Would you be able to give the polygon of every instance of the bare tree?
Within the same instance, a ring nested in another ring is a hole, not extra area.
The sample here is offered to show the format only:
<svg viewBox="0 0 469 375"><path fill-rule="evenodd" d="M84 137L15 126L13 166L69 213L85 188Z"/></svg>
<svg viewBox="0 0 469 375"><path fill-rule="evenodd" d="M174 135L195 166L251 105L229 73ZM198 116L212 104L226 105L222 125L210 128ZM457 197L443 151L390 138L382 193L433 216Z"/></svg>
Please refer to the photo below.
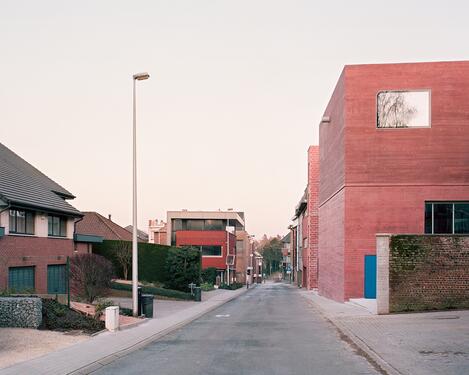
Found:
<svg viewBox="0 0 469 375"><path fill-rule="evenodd" d="M122 267L124 279L128 281L129 270L131 266L132 256L131 247L131 243L127 241L118 241L114 248L115 257L120 266Z"/></svg>
<svg viewBox="0 0 469 375"><path fill-rule="evenodd" d="M378 127L383 128L395 128L408 127L409 122L417 112L417 109L411 106L406 102L404 93L400 92L381 92L378 96L378 100L377 104L378 108Z"/></svg>
<svg viewBox="0 0 469 375"><path fill-rule="evenodd" d="M96 299L104 296L106 290L110 287L113 274L113 270L112 263L105 258L96 254L77 254L70 258L70 288L73 295L83 298L90 304Z"/></svg>

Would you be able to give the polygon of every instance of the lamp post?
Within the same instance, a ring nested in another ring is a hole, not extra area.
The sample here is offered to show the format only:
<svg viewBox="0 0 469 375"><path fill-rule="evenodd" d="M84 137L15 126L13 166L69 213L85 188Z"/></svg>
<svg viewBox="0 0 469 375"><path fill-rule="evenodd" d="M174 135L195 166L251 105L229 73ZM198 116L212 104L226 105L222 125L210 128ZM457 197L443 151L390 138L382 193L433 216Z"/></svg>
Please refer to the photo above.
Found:
<svg viewBox="0 0 469 375"><path fill-rule="evenodd" d="M138 247L137 238L137 174L136 151L136 81L146 80L150 77L148 73L139 73L133 75L133 198L132 207L133 211L132 216L133 220L132 221L133 228L132 233L132 289L133 311L133 316L138 316L138 295L137 297L138 289L138 256L137 245Z"/></svg>

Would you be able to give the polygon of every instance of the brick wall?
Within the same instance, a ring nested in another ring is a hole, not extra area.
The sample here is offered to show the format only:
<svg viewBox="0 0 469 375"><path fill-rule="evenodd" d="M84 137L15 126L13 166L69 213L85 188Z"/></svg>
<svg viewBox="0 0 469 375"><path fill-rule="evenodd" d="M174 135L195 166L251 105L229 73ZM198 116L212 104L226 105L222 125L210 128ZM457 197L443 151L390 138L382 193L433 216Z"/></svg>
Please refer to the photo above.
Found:
<svg viewBox="0 0 469 375"><path fill-rule="evenodd" d="M425 201L450 201L467 200L469 196L469 132L465 131L469 117L469 62L455 62L404 64L362 65L345 67L324 114L331 120L320 125L319 250L319 293L340 301L352 298L362 298L364 293L364 255L375 254L375 233L423 233ZM431 128L377 129L376 124L376 98L379 91L396 89L400 90L431 89Z"/></svg>
<svg viewBox="0 0 469 375"><path fill-rule="evenodd" d="M307 259L303 261L307 268L307 281L306 285L307 289L317 288L318 285L317 280L318 246L318 238L319 224L318 219L319 187L319 146L310 146L308 150L308 202L307 206L308 214L308 223L307 227L308 233L308 252Z"/></svg>
<svg viewBox="0 0 469 375"><path fill-rule="evenodd" d="M456 308L469 308L469 236L450 235L446 236L418 235L398 235L390 237L389 254L389 312L410 311Z"/></svg>
<svg viewBox="0 0 469 375"><path fill-rule="evenodd" d="M318 258L318 284L319 294L338 301L344 301L345 297L344 292L344 215L345 195L343 189L335 195L323 205L319 207L319 235Z"/></svg>
<svg viewBox="0 0 469 375"><path fill-rule="evenodd" d="M35 289L36 293L43 294L47 293L47 265L65 264L67 256L71 256L76 253L84 253L88 252L87 244L74 243L74 240L59 238L50 238L27 236L6 236L0 239L0 290L8 288L8 267L35 266Z"/></svg>

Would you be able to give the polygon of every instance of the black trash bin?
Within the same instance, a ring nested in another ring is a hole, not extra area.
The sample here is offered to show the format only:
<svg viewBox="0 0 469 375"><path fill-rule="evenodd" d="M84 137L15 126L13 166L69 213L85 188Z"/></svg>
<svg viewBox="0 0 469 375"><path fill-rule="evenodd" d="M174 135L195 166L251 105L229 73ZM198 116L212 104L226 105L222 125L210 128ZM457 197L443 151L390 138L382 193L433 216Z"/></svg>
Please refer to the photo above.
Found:
<svg viewBox="0 0 469 375"><path fill-rule="evenodd" d="M143 294L141 298L142 311L142 315L143 315L147 318L153 318L153 304L154 296L150 294Z"/></svg>
<svg viewBox="0 0 469 375"><path fill-rule="evenodd" d="M201 287L195 287L194 290L194 297L195 301L200 302L201 300Z"/></svg>
<svg viewBox="0 0 469 375"><path fill-rule="evenodd" d="M141 316L143 314L142 309L142 287L138 286L137 289L137 295L138 309L137 307L138 315Z"/></svg>

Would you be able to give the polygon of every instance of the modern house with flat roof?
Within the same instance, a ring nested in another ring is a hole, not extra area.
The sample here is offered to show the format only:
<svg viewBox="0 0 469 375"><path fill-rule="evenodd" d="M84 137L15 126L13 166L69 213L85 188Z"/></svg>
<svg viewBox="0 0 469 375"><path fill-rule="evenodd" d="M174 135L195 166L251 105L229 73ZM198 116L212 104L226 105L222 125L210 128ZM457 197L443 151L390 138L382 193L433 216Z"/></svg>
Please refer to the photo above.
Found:
<svg viewBox="0 0 469 375"><path fill-rule="evenodd" d="M421 234L469 234L469 61L441 62L345 66L320 123L319 151L320 155L319 207L318 285L320 294L339 301L355 298L374 298L376 294L376 233Z"/></svg>
<svg viewBox="0 0 469 375"><path fill-rule="evenodd" d="M75 229L75 223L82 218L83 214L67 202L75 198L73 194L52 180L5 146L0 143L0 290L7 289L45 294L58 294L65 293L65 270L67 258L75 254L88 251L86 240L79 242L74 241Z"/></svg>
<svg viewBox="0 0 469 375"><path fill-rule="evenodd" d="M195 211L181 210L181 211L167 211L167 245L178 246L189 246L199 248L202 255L202 268L215 267L223 280L244 282L250 249L249 238L246 234L245 227L244 213L230 210L226 211ZM242 264L236 261L237 257L243 259ZM244 269L237 269L238 265Z"/></svg>

